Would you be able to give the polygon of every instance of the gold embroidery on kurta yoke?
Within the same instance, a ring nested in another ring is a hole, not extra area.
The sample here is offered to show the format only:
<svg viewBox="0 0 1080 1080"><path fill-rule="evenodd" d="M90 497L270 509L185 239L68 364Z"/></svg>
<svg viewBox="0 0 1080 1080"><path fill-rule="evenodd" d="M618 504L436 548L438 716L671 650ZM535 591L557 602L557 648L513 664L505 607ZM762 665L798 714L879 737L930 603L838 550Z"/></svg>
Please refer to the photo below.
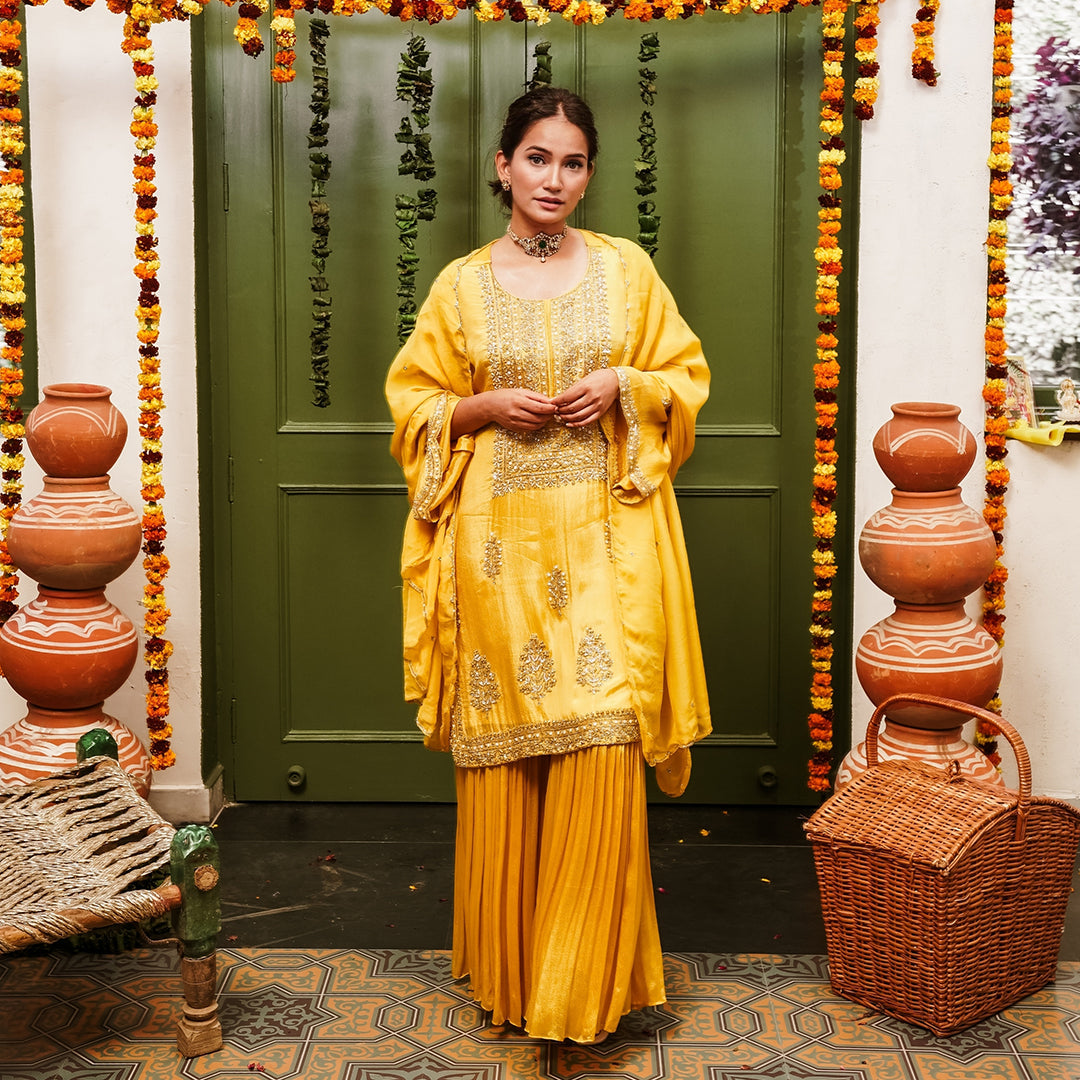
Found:
<svg viewBox="0 0 1080 1080"><path fill-rule="evenodd" d="M608 366L612 349L602 257L594 250L583 282L566 294L551 300L523 300L503 290L488 269L481 277L487 329L490 375L493 388L527 388L551 397L572 385L590 372ZM496 429L492 483L493 496L505 495L511 491L561 486L606 478L606 446L597 424L575 430L553 423L531 433Z"/></svg>

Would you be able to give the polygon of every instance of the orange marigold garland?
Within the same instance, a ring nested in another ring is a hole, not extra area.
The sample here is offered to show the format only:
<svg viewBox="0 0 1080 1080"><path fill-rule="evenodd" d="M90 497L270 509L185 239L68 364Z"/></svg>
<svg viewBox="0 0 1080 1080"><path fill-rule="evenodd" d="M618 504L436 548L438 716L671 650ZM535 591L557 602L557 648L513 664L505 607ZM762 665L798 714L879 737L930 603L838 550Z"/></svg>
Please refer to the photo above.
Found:
<svg viewBox="0 0 1080 1080"><path fill-rule="evenodd" d="M939 0L923 0L916 14L917 21L912 26L915 37L915 42L912 55L912 76L932 87L937 85L938 72L935 67L935 50L934 37Z"/></svg>
<svg viewBox="0 0 1080 1080"><path fill-rule="evenodd" d="M23 390L24 303L23 222L24 176L21 164L24 136L20 103L22 25L17 18L20 6L17 0L0 0L0 164L0 320L4 333L0 373L0 468L3 477L0 489L0 624L7 620L17 609L18 575L8 553L6 538L9 522L21 503L24 429L20 400Z"/></svg>
<svg viewBox="0 0 1080 1080"><path fill-rule="evenodd" d="M170 744L168 660L173 646L164 636L170 613L166 604L164 582L170 564L165 552L166 525L163 508L161 411L163 406L158 343L160 318L157 241L154 222L157 216L154 151L158 129L153 116L158 86L153 63L154 58L148 23L135 17L137 9L125 19L123 50L130 56L135 77L136 95L130 132L135 138L134 176L136 235L134 272L140 283L137 313L140 362L139 389L140 412L143 563L146 579L143 593L147 695L146 705L151 765L157 771L176 763Z"/></svg>
<svg viewBox="0 0 1080 1080"><path fill-rule="evenodd" d="M997 0L995 22L990 168L990 206L987 246L987 312L985 336L984 435L986 481L983 516L993 532L997 547L995 564L984 586L983 626L1000 647L1004 641L1006 568L1003 562L1006 511L1005 498L1010 477L1007 465L1006 431L1009 423L1005 411L1007 372L1005 330L1008 280L1006 270L1007 221L1012 202L1010 129L1012 106L1012 22L1013 0ZM994 728L982 722L978 723L974 741L995 764L1000 764ZM997 694L987 707L1000 713L1002 704Z"/></svg>
<svg viewBox="0 0 1080 1080"><path fill-rule="evenodd" d="M817 424L812 501L814 546L814 588L810 631L812 678L809 729L814 752L809 764L808 788L821 792L829 790L832 761L834 712L832 675L833 635L832 619L836 524L836 424L838 409L836 393L840 371L837 350L837 317L839 313L839 278L842 271L842 251L838 243L841 224L841 167L847 155L842 137L845 89L843 72L846 0L822 0L823 78L819 127L823 135L819 153L819 233L815 256L817 264L816 310L819 317L814 397Z"/></svg>
<svg viewBox="0 0 1080 1080"><path fill-rule="evenodd" d="M873 117L879 86L879 64L877 60L877 35L880 21L878 0L862 0L857 6L854 21L855 36L854 53L857 66L856 77L852 96L854 114L858 120L867 120Z"/></svg>

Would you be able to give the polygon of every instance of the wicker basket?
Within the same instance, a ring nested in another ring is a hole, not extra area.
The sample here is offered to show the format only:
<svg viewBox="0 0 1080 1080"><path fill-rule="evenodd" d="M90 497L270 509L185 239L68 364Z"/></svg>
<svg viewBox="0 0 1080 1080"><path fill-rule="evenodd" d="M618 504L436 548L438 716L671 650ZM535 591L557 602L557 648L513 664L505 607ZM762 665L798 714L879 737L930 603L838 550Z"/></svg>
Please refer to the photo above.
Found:
<svg viewBox="0 0 1080 1080"><path fill-rule="evenodd" d="M1058 800L1031 797L1030 759L1017 731L995 714L956 702L924 695L906 695L886 700L874 713L866 738L867 771L823 804L805 825L813 845L826 930L831 985L838 994L942 1035L954 1033L1012 1004L1054 979L1080 831L1080 813ZM956 766L944 770L915 760L877 762L877 728L888 707L899 700L944 706L993 723L1011 744L1019 766L1020 793L963 777Z"/></svg>

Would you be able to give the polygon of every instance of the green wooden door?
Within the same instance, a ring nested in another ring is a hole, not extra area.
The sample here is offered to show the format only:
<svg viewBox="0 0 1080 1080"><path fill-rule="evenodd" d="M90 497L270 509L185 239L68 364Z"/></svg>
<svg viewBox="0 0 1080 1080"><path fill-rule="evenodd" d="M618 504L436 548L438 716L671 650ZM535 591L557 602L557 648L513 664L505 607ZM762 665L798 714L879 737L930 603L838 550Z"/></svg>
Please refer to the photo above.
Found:
<svg viewBox="0 0 1080 1080"><path fill-rule="evenodd" d="M238 799L405 800L453 798L450 760L421 749L412 707L401 702L399 542L407 508L402 480L388 451L390 429L381 383L396 346L395 193L416 188L396 174L401 147L394 137L407 105L394 100L395 69L412 29L378 14L330 21L331 289L333 304L331 408L312 405L308 369L311 317L306 19L299 15L298 80L286 88L271 85L265 60L252 62L233 44L230 14L214 7L204 13L207 108L208 335L203 355L213 396L213 464L218 483L214 535L219 694L228 785ZM805 784L810 569L809 484L813 443L814 263L819 45L814 11L785 16L705 17L647 28L660 33L659 94L653 109L659 140L660 271L706 348L714 372L713 395L700 418L697 451L676 485L689 544L716 732L696 754L690 801L811 803ZM555 83L582 89L597 113L602 153L579 224L617 235L636 236L637 54L643 26L622 20L580 30L558 19L540 30L461 18L425 30L435 82L431 130L439 201L436 222L421 227L420 297L440 266L504 228L486 186L502 111L531 71L530 48L541 38L551 41Z"/></svg>

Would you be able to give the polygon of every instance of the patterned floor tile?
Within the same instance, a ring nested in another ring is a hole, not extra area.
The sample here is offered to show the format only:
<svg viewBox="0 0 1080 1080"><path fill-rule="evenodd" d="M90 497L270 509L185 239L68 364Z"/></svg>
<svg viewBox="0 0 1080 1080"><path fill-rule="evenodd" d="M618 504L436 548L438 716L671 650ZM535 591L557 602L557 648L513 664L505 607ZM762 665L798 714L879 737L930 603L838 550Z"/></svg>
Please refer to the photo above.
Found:
<svg viewBox="0 0 1080 1080"><path fill-rule="evenodd" d="M226 1046L219 1052L191 1060L178 1057L173 1033L182 1000L175 953L144 949L118 956L66 954L6 958L0 962L0 1080L219 1080L255 1075L294 1080L1080 1080L1080 963L1062 964L1055 982L999 1014L946 1039L834 995L828 983L827 958L820 956L666 954L668 1003L630 1015L605 1043L592 1047L534 1041L513 1028L494 1032L452 972L448 952L301 950L227 950L220 954L220 1006Z"/></svg>

